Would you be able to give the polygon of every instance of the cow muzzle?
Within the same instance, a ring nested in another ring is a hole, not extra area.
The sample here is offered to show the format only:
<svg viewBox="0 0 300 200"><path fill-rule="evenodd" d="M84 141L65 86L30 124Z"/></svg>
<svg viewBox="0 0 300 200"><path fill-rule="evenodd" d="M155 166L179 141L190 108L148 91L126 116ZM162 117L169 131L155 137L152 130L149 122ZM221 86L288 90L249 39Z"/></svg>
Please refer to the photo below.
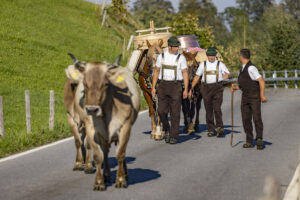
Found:
<svg viewBox="0 0 300 200"><path fill-rule="evenodd" d="M88 115L98 116L97 117L103 116L102 109L101 110L100 106L95 106L91 105L93 106L85 106L86 111Z"/></svg>

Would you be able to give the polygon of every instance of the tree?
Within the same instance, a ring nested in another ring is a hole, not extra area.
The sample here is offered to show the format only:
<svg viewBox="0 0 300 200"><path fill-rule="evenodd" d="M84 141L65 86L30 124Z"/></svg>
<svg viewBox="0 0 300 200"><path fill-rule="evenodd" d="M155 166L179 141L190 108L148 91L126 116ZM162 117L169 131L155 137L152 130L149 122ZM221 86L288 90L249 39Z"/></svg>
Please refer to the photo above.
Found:
<svg viewBox="0 0 300 200"><path fill-rule="evenodd" d="M196 16L187 13L185 14L179 14L175 17L173 22L172 25L173 29L172 32L176 35L194 35L198 36L198 42L200 46L200 47L205 49L211 46L216 46L216 44L214 40L214 36L212 32L212 27L209 26L200 28L199 23Z"/></svg>
<svg viewBox="0 0 300 200"><path fill-rule="evenodd" d="M152 20L154 21L156 26L159 27L165 26L169 24L172 20L174 15L174 9L171 2L167 0L136 0L133 5L133 9L132 10L134 17L135 17L141 21L144 25L148 25L149 21Z"/></svg>
<svg viewBox="0 0 300 200"><path fill-rule="evenodd" d="M283 0L283 2L282 3L286 11L292 15L298 20L300 20L300 0Z"/></svg>
<svg viewBox="0 0 300 200"><path fill-rule="evenodd" d="M296 22L291 15L285 13L283 9L277 7L277 14L279 14L277 22L272 24L270 28L270 36L271 42L267 45L268 55L266 61L272 69L276 70L291 69L295 69L299 67L300 63L300 42L299 29Z"/></svg>
<svg viewBox="0 0 300 200"><path fill-rule="evenodd" d="M299 29L300 29L300 0L283 0L282 4L287 12L292 15L293 15L296 20L297 20Z"/></svg>
<svg viewBox="0 0 300 200"><path fill-rule="evenodd" d="M216 37L215 37L217 42L222 44L226 42L228 30L226 28L220 16L218 16L217 9L211 0L181 0L179 4L179 13L180 13L184 15L189 14L197 17L199 22L199 26L202 27L211 27L211 29Z"/></svg>
<svg viewBox="0 0 300 200"><path fill-rule="evenodd" d="M202 6L200 0L181 0L179 3L179 10L178 8L179 13L183 13L198 14L198 13L202 8Z"/></svg>
<svg viewBox="0 0 300 200"><path fill-rule="evenodd" d="M254 21L258 21L263 15L265 10L271 6L274 2L274 0L236 0L236 3L239 4L239 8L240 8L245 11L250 18L250 19Z"/></svg>

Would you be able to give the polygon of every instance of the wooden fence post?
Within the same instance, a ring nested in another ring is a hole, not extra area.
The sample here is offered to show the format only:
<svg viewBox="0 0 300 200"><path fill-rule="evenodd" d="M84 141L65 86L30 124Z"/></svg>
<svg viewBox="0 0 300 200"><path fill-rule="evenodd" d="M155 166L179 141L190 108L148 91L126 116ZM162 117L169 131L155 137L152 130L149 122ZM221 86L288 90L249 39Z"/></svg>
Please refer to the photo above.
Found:
<svg viewBox="0 0 300 200"><path fill-rule="evenodd" d="M105 9L104 13L101 26L103 26L105 22L107 13L107 11Z"/></svg>
<svg viewBox="0 0 300 200"><path fill-rule="evenodd" d="M30 104L30 94L29 90L25 90L25 96L26 112L26 121L27 133L30 133L31 131L31 119Z"/></svg>
<svg viewBox="0 0 300 200"><path fill-rule="evenodd" d="M122 60L124 61L125 60L126 46L126 41L124 36L123 41L123 53Z"/></svg>
<svg viewBox="0 0 300 200"><path fill-rule="evenodd" d="M295 78L298 78L298 70L295 70ZM298 82L299 81L295 80L295 88L298 88Z"/></svg>
<svg viewBox="0 0 300 200"><path fill-rule="evenodd" d="M285 76L285 78L288 78L288 75L287 70L284 70ZM285 88L288 88L288 83L286 79L285 82Z"/></svg>
<svg viewBox="0 0 300 200"><path fill-rule="evenodd" d="M103 15L104 10L106 6L106 0L103 0L102 8L101 13Z"/></svg>
<svg viewBox="0 0 300 200"><path fill-rule="evenodd" d="M54 92L52 89L50 92L50 108L49 123L49 128L52 132L54 130L55 114L55 99Z"/></svg>
<svg viewBox="0 0 300 200"><path fill-rule="evenodd" d="M3 109L3 99L1 95L0 98L0 134L4 139L5 135L4 128L4 124Z"/></svg>
<svg viewBox="0 0 300 200"><path fill-rule="evenodd" d="M133 38L135 36L131 35L129 41L128 45L127 46L127 50L128 52L131 46L131 42L132 44Z"/></svg>
<svg viewBox="0 0 300 200"><path fill-rule="evenodd" d="M276 79L277 77L277 71L274 71L273 74L273 78ZM275 80L273 84L274 88L277 88L277 81Z"/></svg>

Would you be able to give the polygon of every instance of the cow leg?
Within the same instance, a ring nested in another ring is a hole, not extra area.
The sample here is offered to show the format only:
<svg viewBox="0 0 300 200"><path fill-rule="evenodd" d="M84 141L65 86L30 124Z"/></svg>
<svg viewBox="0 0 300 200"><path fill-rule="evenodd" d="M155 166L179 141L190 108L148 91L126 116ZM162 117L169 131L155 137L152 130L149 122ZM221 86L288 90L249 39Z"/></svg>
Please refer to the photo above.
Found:
<svg viewBox="0 0 300 200"><path fill-rule="evenodd" d="M95 169L92 162L92 158L91 153L92 155L92 150L90 144L88 142L87 137L85 137L84 143L86 151L87 151L86 156L85 166L84 171L85 173L90 174L95 172Z"/></svg>
<svg viewBox="0 0 300 200"><path fill-rule="evenodd" d="M95 131L91 117L89 117L89 119L85 121L86 126L86 130L88 142L92 149L94 153L94 160L96 167L96 174L94 186L94 190L104 191L105 189L104 178L103 178L101 165L103 161L103 157L104 157L102 149L101 150L100 145L97 144L94 138L95 138Z"/></svg>
<svg viewBox="0 0 300 200"><path fill-rule="evenodd" d="M126 153L126 149L130 134L131 127L131 123L130 120L127 120L121 130L119 136L119 143L116 150L116 156L118 163L118 168L117 172L115 188L125 188L127 187L127 183L126 170L125 171L126 165L124 165Z"/></svg>
<svg viewBox="0 0 300 200"><path fill-rule="evenodd" d="M69 114L68 115L68 122L70 126L74 137L76 150L76 159L75 164L73 168L74 171L78 170L82 170L84 169L82 153L81 148L82 143L81 138L79 132L79 128L73 117ZM76 121L79 121L79 117L78 116Z"/></svg>
<svg viewBox="0 0 300 200"><path fill-rule="evenodd" d="M143 94L148 105L149 109L149 113L151 120L151 128L152 126L151 139L155 138L154 137L154 134L156 126L155 119L155 114L154 105L152 99L152 97L147 92L143 90Z"/></svg>
<svg viewBox="0 0 300 200"><path fill-rule="evenodd" d="M101 142L101 147L104 155L103 166L103 170L104 182L110 183L111 181L111 173L109 164L108 160L109 148L107 141L106 143L105 140L102 139Z"/></svg>
<svg viewBox="0 0 300 200"><path fill-rule="evenodd" d="M82 154L83 158L83 161L85 164L86 160L86 147L85 142L82 142L81 149ZM81 141L85 141L86 135L85 131L85 127L82 127L80 133L81 131Z"/></svg>
<svg viewBox="0 0 300 200"><path fill-rule="evenodd" d="M163 132L162 129L161 125L160 116L159 117L158 112L156 116L157 120L155 132L155 136L154 139L156 140L160 140L164 138L165 134L164 130Z"/></svg>

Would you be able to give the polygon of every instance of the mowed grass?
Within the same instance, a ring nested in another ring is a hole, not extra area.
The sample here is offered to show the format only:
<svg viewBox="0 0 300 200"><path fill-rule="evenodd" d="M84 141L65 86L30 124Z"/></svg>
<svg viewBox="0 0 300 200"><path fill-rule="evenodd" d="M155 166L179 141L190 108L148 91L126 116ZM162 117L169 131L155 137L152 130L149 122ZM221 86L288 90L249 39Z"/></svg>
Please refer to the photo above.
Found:
<svg viewBox="0 0 300 200"><path fill-rule="evenodd" d="M108 17L109 27L101 27L97 22L97 13L95 5L81 0L69 0L65 1L57 0L1 0L0 25L0 95L3 99L5 138L0 138L0 158L16 152L22 151L72 135L69 127L63 102L63 90L65 79L65 68L73 62L67 53L71 51L79 60L90 61L104 61L113 62L118 55L122 53L123 37L128 41L129 36L134 33L135 25L122 25ZM25 90L30 90L32 132L28 135L26 131L25 100L24 95ZM55 131L49 131L49 90L55 90ZM127 62L127 56L122 62L123 66Z"/></svg>

